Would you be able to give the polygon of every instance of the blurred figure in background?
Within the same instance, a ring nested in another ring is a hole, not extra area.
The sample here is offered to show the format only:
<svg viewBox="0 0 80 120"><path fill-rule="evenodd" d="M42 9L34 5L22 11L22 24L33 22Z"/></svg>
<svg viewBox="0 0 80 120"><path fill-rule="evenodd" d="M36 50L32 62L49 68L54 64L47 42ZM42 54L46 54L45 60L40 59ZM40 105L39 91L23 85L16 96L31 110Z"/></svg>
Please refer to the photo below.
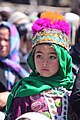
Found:
<svg viewBox="0 0 80 120"><path fill-rule="evenodd" d="M31 43L32 45L31 41L31 37L32 35L29 36L29 39L26 37L29 31L30 32L31 32L31 28L32 24L31 25L30 20L28 16L29 15L27 15L24 13L20 11L16 11L18 12L15 12L9 17L8 22L15 24L16 27L19 33L20 38L20 42L19 55L21 59L22 64L23 63L26 63L26 66L30 73L30 69L26 61L27 57L24 56L27 56L28 53L27 50L27 43L31 42L30 43L30 45L29 44L28 47L29 45L31 50L31 45L32 47ZM28 42L26 41L30 41Z"/></svg>
<svg viewBox="0 0 80 120"><path fill-rule="evenodd" d="M71 7L71 12L72 12L80 16L80 0L75 1L77 0L72 0L71 4L72 2Z"/></svg>
<svg viewBox="0 0 80 120"><path fill-rule="evenodd" d="M13 12L14 10L7 6L3 7L0 7L0 14L2 18L2 21L7 21L10 16Z"/></svg>
<svg viewBox="0 0 80 120"><path fill-rule="evenodd" d="M21 64L20 61L19 54L20 40L18 32L16 28L13 24L6 22L0 22L0 111L6 112L5 111L5 107L8 96L9 95L11 90L15 83L17 83L17 81L24 77L28 76L30 74L27 72L28 71L24 69L26 65L27 64Z"/></svg>
<svg viewBox="0 0 80 120"><path fill-rule="evenodd" d="M71 99L71 105L73 112L73 117L74 119L72 120L80 120L80 104L79 106L80 102L80 25L78 29L76 32L76 39L75 44L76 45L72 46L70 53L72 57L74 68L73 67L73 72L75 76L75 82L72 92L70 99Z"/></svg>
<svg viewBox="0 0 80 120"><path fill-rule="evenodd" d="M79 53L80 49L80 46L79 48L80 44L79 41L80 37L79 33L80 34L79 22L80 18L79 15L75 14L76 13L67 12L66 14L65 12L65 17L68 22L70 23L71 29L71 37L70 35L71 45L72 43L70 50L69 50L71 57L72 55L73 68L72 66L73 75L74 79L75 79L78 72L80 62L78 61L80 61L79 58L80 51Z"/></svg>
<svg viewBox="0 0 80 120"><path fill-rule="evenodd" d="M18 12L15 12L12 14L11 15L8 19L8 22L14 23L16 25L20 24L26 22L24 23L28 23L26 24L30 23L30 20L28 16L24 13L20 11L16 11Z"/></svg>
<svg viewBox="0 0 80 120"><path fill-rule="evenodd" d="M19 24L21 25L17 25L17 29L19 33L20 37L20 44L19 55L21 59L22 57L21 61L24 62L22 61L27 62L27 59L28 55L32 48L32 38L31 40L32 36L31 29L30 29L32 25L33 24L29 24L29 26L25 24ZM29 68L29 72L31 72L31 70L29 66L28 65L28 64L25 66Z"/></svg>
<svg viewBox="0 0 80 120"><path fill-rule="evenodd" d="M22 23L24 24L17 25L17 27L20 37L20 51L19 49L20 53L19 51L21 57L22 56L26 61L27 59L27 57L29 53L32 48L32 36L31 29L30 29L32 25L33 24L29 24L27 25L26 23Z"/></svg>
<svg viewBox="0 0 80 120"><path fill-rule="evenodd" d="M31 42L31 35L32 37L31 31L32 23L31 23L29 18L28 15L25 14L25 13L18 11L19 12L14 12L10 17L8 20L10 22L16 25L18 31L20 36L20 52L24 57L25 52L27 52L27 51L24 51L28 49L26 48L30 46L30 49L31 49L31 44L29 45L27 45L29 40L30 44ZM28 50L29 52L30 50Z"/></svg>
<svg viewBox="0 0 80 120"><path fill-rule="evenodd" d="M70 50L70 55L72 56L73 66L73 71L75 78L77 74L80 67L80 25L76 32L75 42L74 46L73 44Z"/></svg>
<svg viewBox="0 0 80 120"><path fill-rule="evenodd" d="M10 22L16 25L18 31L20 36L20 45L19 54L22 59L22 62L26 62L27 61L27 57L32 47L32 41L31 43L32 33L31 31L32 23L30 23L30 19L29 18L25 13L18 11L16 12L14 12L10 17L8 20ZM28 64L27 67L29 67Z"/></svg>
<svg viewBox="0 0 80 120"><path fill-rule="evenodd" d="M67 12L66 14L65 12L65 17L68 22L70 23L71 31L71 37L70 35L71 44L74 45L75 43L76 32L79 26L79 22L80 18L79 15L76 14L71 12Z"/></svg>
<svg viewBox="0 0 80 120"><path fill-rule="evenodd" d="M70 50L69 51L70 54L72 58L72 64L73 62L72 67L73 76L75 80L73 90L72 88L72 92L70 98L70 103L72 112L71 114L72 120L79 120L80 118L80 105L79 107L80 101L80 24L79 26L80 16L77 14L68 12L68 13L65 14L65 17L67 20L71 25L71 39L72 45Z"/></svg>

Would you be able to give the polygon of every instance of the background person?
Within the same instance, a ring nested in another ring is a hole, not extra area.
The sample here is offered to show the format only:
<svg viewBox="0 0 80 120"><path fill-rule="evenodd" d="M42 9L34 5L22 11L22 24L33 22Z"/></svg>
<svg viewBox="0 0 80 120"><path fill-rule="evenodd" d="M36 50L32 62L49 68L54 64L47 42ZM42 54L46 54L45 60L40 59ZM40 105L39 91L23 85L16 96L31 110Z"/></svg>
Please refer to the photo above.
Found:
<svg viewBox="0 0 80 120"><path fill-rule="evenodd" d="M15 12L9 17L8 21L14 24L15 24L16 27L19 33L20 38L20 42L19 55L21 59L21 60L24 64L27 60L27 57L29 53L32 48L32 43L31 39L32 35L31 26L32 28L32 23L30 23L30 19L29 19L28 15L25 14L25 13L18 11L16 12ZM27 63L26 66L29 70L30 73L30 69Z"/></svg>
<svg viewBox="0 0 80 120"><path fill-rule="evenodd" d="M18 32L16 28L13 24L6 22L2 21L4 22L0 22L0 111L4 111L3 112L5 111L5 106L7 101L8 95L9 95L12 88L16 82L22 78L27 76L29 75L28 71L24 69L26 64L22 64L20 65L19 51L20 41Z"/></svg>
<svg viewBox="0 0 80 120"><path fill-rule="evenodd" d="M71 57L72 55L73 68L73 75L75 79L78 73L79 68L80 70L80 25L76 31L75 44L71 46L70 53ZM75 58L75 56L76 56L76 57Z"/></svg>
<svg viewBox="0 0 80 120"><path fill-rule="evenodd" d="M28 24L25 23L17 25L17 29L19 33L20 37L20 47L19 52L20 56L22 56L24 60L27 60L28 55L30 51L32 48L32 33L31 28L32 24Z"/></svg>

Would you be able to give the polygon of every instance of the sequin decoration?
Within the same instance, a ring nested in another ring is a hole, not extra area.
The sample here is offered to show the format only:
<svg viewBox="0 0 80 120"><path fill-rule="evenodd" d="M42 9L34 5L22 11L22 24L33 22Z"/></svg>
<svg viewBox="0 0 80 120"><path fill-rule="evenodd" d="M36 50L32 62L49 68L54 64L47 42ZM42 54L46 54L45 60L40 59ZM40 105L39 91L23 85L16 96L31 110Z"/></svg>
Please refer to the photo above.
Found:
<svg viewBox="0 0 80 120"><path fill-rule="evenodd" d="M32 40L32 45L33 47L38 44L43 43L53 43L61 46L68 50L69 50L71 43L69 38L64 32L63 34L61 30L53 29L49 29L47 30L45 29L41 32L37 32L34 36Z"/></svg>

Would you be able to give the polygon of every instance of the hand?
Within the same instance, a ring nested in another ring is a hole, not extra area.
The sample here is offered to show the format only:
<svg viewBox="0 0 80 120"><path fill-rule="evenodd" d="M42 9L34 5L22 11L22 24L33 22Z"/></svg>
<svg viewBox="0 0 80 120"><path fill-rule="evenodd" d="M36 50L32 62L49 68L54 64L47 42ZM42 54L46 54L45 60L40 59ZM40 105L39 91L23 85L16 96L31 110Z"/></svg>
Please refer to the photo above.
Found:
<svg viewBox="0 0 80 120"><path fill-rule="evenodd" d="M1 109L5 106L6 106L8 95L11 93L7 91L5 92L1 92L0 95L0 109Z"/></svg>

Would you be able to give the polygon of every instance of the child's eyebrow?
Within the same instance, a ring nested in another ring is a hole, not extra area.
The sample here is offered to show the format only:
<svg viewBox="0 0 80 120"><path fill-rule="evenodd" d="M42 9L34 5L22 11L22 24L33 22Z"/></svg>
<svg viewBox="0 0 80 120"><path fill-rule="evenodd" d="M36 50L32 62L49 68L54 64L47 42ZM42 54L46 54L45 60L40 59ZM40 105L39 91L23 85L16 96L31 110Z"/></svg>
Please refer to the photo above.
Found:
<svg viewBox="0 0 80 120"><path fill-rule="evenodd" d="M55 52L51 52L48 54L53 54L57 55L57 53ZM44 52L38 51L34 52L37 53L42 53Z"/></svg>
<svg viewBox="0 0 80 120"><path fill-rule="evenodd" d="M39 51L35 51L35 53L44 53L40 51Z"/></svg>
<svg viewBox="0 0 80 120"><path fill-rule="evenodd" d="M55 52L51 52L48 54L53 54L57 55L57 53Z"/></svg>

